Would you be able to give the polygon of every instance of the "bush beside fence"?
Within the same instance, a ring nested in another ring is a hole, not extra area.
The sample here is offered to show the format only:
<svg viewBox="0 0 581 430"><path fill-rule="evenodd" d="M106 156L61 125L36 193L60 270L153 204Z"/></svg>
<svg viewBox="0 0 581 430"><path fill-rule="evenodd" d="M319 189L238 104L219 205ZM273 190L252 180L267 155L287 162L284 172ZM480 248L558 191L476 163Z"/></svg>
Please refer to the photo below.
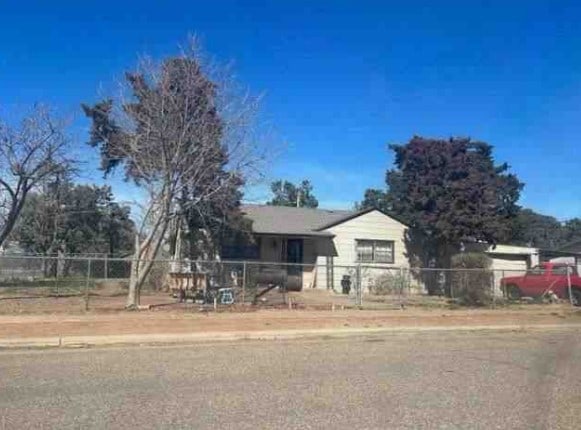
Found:
<svg viewBox="0 0 581 430"><path fill-rule="evenodd" d="M487 255L480 253L463 253L452 256L452 269L450 279L450 287L451 295L459 300L462 304L469 305L488 305L492 303L495 297L494 286L494 274L490 269L492 261Z"/></svg>

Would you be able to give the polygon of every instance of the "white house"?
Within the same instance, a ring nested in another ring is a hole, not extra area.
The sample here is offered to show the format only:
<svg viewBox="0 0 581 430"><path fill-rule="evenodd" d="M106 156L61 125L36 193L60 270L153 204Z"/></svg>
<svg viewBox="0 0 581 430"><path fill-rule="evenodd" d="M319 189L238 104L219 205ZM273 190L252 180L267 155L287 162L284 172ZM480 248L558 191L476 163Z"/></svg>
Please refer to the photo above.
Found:
<svg viewBox="0 0 581 430"><path fill-rule="evenodd" d="M378 276L388 274L397 275L401 269L409 268L405 237L407 226L395 217L376 209L370 209L359 211L331 210L261 205L243 205L242 212L253 222L252 228L256 241L247 257L265 263L285 263L291 288L323 288L340 290L343 277L347 275L354 282L358 265L362 266L362 285L365 290ZM484 252L491 257L497 288L502 277L525 274L526 270L539 263L539 252L537 248L508 245L490 245L483 243L466 244L466 251ZM419 279L408 278L419 291L425 287Z"/></svg>
<svg viewBox="0 0 581 430"><path fill-rule="evenodd" d="M341 281L344 275L353 276L357 264L372 265L380 269L408 267L409 263L406 256L405 237L406 225L389 215L376 209L358 211L330 210L260 205L243 205L242 210L246 217L253 221L252 227L256 240L256 249L253 256L262 262L287 263L298 263L302 266L288 266L288 275L294 277L295 288L329 288L340 289Z"/></svg>

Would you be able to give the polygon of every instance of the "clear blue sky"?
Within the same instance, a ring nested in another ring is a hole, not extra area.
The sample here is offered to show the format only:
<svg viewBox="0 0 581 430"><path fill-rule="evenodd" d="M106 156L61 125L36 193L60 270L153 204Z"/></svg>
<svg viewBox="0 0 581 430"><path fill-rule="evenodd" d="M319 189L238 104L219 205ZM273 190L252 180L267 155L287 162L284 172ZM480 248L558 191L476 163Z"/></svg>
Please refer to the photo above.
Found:
<svg viewBox="0 0 581 430"><path fill-rule="evenodd" d="M109 88L123 71L135 65L137 54L168 55L193 32L202 36L206 51L223 61L234 60L239 80L256 92L266 92L263 120L274 127L279 138L289 143L286 151L277 161L269 175L292 179L311 178L323 207L350 207L368 187L382 187L385 170L393 161L385 145L405 141L415 134L442 137L461 134L493 143L497 160L507 162L526 185L521 204L563 219L581 215L581 152L578 147L581 130L581 2L542 1L337 1L118 1L56 1L4 1L0 15L0 108L6 112L39 100L49 102L65 113L78 113L79 102L96 100L100 87ZM80 179L97 181L101 175L88 164ZM76 130L80 141L85 140L86 122L79 117ZM115 184L121 198L128 189ZM252 198L266 197L255 189Z"/></svg>

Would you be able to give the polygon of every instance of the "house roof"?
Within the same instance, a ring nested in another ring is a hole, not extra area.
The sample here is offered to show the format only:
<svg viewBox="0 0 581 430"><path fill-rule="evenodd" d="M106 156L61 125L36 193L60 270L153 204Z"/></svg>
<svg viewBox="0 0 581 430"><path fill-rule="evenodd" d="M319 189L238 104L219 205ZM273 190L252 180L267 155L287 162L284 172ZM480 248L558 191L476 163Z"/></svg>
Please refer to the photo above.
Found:
<svg viewBox="0 0 581 430"><path fill-rule="evenodd" d="M395 216L387 213L377 208L372 207L366 209L355 211L344 211L346 212L344 216L333 221L320 227L319 230L327 229L362 215L375 211L377 211L407 227L409 227L408 225Z"/></svg>
<svg viewBox="0 0 581 430"><path fill-rule="evenodd" d="M331 210L262 205L244 205L240 208L246 216L253 221L252 228L255 233L262 234L278 234L312 236L334 236L329 232L319 231L322 227L347 217L353 213L353 211L339 210Z"/></svg>
<svg viewBox="0 0 581 430"><path fill-rule="evenodd" d="M359 211L339 210L331 210L307 208L301 208L281 206L257 205L243 205L241 209L246 216L253 221L252 230L258 234L276 234L314 236L333 236L331 232L322 231L334 226L378 209L371 208ZM392 216L384 213L387 216Z"/></svg>
<svg viewBox="0 0 581 430"><path fill-rule="evenodd" d="M471 252L484 252L489 254L508 255L534 255L539 254L539 249L534 247L525 246L510 244L493 244L483 241L474 241L473 238L471 242L464 242L465 250Z"/></svg>
<svg viewBox="0 0 581 430"><path fill-rule="evenodd" d="M492 254L517 255L533 255L539 253L539 249L537 248L506 244L496 244L488 247L485 252Z"/></svg>

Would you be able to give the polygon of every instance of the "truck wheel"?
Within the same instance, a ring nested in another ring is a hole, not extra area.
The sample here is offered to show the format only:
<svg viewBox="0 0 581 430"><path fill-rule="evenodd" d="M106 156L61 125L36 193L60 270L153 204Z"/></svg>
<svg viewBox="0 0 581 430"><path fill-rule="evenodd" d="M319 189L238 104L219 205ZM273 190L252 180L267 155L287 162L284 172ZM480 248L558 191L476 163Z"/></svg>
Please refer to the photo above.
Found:
<svg viewBox="0 0 581 430"><path fill-rule="evenodd" d="M573 287L571 291L572 298L572 302L574 306L581 306L581 289L577 287Z"/></svg>
<svg viewBox="0 0 581 430"><path fill-rule="evenodd" d="M507 285L506 289L508 298L511 300L518 300L520 299L522 295L520 289L515 285L510 284L512 285Z"/></svg>

